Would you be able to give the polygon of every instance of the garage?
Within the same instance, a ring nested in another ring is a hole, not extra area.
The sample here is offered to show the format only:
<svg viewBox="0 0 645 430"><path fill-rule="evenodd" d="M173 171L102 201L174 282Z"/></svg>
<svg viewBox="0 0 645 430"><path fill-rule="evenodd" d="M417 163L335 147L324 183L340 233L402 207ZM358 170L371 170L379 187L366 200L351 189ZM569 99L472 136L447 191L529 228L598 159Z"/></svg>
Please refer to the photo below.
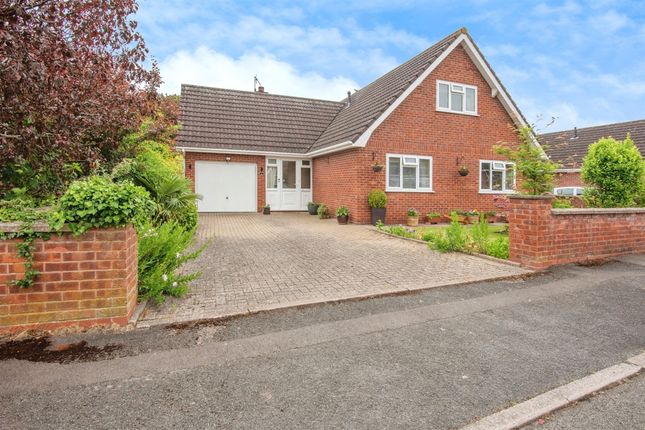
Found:
<svg viewBox="0 0 645 430"><path fill-rule="evenodd" d="M257 195L256 164L252 163L220 162L210 161L196 161L195 166L195 191L203 197L198 202L198 212L257 212Z"/></svg>

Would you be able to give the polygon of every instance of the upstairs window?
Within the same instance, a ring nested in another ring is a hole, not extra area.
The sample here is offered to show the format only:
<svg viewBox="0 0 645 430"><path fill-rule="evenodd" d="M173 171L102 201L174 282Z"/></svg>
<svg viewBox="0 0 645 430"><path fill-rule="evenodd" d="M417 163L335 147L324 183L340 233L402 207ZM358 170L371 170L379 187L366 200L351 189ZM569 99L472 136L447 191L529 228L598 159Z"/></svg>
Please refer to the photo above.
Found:
<svg viewBox="0 0 645 430"><path fill-rule="evenodd" d="M505 193L512 192L515 188L515 163L499 161L482 160L480 163L480 193Z"/></svg>
<svg viewBox="0 0 645 430"><path fill-rule="evenodd" d="M477 87L463 84L437 80L437 110L441 111L468 114L473 115L477 115Z"/></svg>

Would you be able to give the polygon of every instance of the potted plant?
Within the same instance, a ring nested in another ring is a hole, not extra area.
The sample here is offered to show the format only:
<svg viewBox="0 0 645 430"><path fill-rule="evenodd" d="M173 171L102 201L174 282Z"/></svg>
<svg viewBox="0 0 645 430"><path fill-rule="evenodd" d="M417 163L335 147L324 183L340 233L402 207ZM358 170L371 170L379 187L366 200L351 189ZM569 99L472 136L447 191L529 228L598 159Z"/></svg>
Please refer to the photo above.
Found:
<svg viewBox="0 0 645 430"><path fill-rule="evenodd" d="M372 169L374 172L378 172L382 171L382 170L384 166L380 164L377 162L376 162L372 165Z"/></svg>
<svg viewBox="0 0 645 430"><path fill-rule="evenodd" d="M460 176L464 176L464 177L468 175L469 174L469 170L467 166L463 165L458 168L458 174L459 172Z"/></svg>
<svg viewBox="0 0 645 430"><path fill-rule="evenodd" d="M266 215L270 215L270 206L268 203L264 205L263 210L263 214Z"/></svg>
<svg viewBox="0 0 645 430"><path fill-rule="evenodd" d="M323 219L328 218L328 209L326 205L322 203L320 203L317 210L317 214L319 219Z"/></svg>
<svg viewBox="0 0 645 430"><path fill-rule="evenodd" d="M431 224L438 224L441 220L441 214L440 214L436 212L428 212L427 215L428 222Z"/></svg>
<svg viewBox="0 0 645 430"><path fill-rule="evenodd" d="M486 211L484 214L484 215L486 219L489 223L494 223L496 219L496 212L494 211Z"/></svg>
<svg viewBox="0 0 645 430"><path fill-rule="evenodd" d="M312 201L311 201L307 203L308 213L311 215L317 215L317 211L319 206L320 205Z"/></svg>
<svg viewBox="0 0 645 430"><path fill-rule="evenodd" d="M458 209L451 212L451 214L454 213L457 215L457 221L462 224L467 224L467 219L466 214L467 212Z"/></svg>
<svg viewBox="0 0 645 430"><path fill-rule="evenodd" d="M407 225L410 226L418 226L419 219L419 215L417 210L413 208L409 208L407 211Z"/></svg>
<svg viewBox="0 0 645 430"><path fill-rule="evenodd" d="M375 188L376 189L372 189L368 195L368 203L371 209L371 224L376 225L377 221L385 222L386 209L387 201L387 196L383 190Z"/></svg>
<svg viewBox="0 0 645 430"><path fill-rule="evenodd" d="M349 212L348 208L344 206L340 206L340 207L336 209L336 216L338 224L348 224L349 216Z"/></svg>
<svg viewBox="0 0 645 430"><path fill-rule="evenodd" d="M479 213L478 211L473 209L474 210L467 211L465 214L467 223L470 224L476 224L479 220Z"/></svg>

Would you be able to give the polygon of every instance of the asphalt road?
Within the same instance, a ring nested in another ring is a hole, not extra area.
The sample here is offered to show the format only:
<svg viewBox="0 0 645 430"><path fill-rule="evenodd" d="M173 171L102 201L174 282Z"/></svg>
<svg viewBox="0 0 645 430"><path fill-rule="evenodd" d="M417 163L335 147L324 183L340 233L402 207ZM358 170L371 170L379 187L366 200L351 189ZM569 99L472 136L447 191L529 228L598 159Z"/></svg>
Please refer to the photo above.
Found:
<svg viewBox="0 0 645 430"><path fill-rule="evenodd" d="M5 429L60 428L70 429L159 428L455 428L645 351L645 266L616 262L594 267L568 266L534 278L436 289L409 295L319 306L255 315L215 324L206 322L192 326L162 327L108 335L98 333L0 345L0 422ZM645 415L642 408L621 422L625 429L638 424Z"/></svg>

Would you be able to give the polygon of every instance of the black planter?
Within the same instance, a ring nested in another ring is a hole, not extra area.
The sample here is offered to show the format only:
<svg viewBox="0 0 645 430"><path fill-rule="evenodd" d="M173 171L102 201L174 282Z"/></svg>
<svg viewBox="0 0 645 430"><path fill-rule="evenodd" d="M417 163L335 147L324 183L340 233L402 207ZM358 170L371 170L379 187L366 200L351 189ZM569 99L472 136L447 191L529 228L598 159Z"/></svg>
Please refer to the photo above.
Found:
<svg viewBox="0 0 645 430"><path fill-rule="evenodd" d="M338 224L348 224L349 216L347 215L343 215L345 216L337 216L337 220Z"/></svg>
<svg viewBox="0 0 645 430"><path fill-rule="evenodd" d="M385 223L386 208L371 208L371 224L376 226L377 220L381 220L381 222Z"/></svg>
<svg viewBox="0 0 645 430"><path fill-rule="evenodd" d="M266 215L270 215L270 208L268 207L264 207L263 210L263 214Z"/></svg>
<svg viewBox="0 0 645 430"><path fill-rule="evenodd" d="M469 173L469 169L467 167L463 167L458 170L458 171L460 175L464 177L468 175Z"/></svg>
<svg viewBox="0 0 645 430"><path fill-rule="evenodd" d="M317 215L317 211L319 206L318 204L314 204L314 205L309 204L308 207L308 213L311 215Z"/></svg>

